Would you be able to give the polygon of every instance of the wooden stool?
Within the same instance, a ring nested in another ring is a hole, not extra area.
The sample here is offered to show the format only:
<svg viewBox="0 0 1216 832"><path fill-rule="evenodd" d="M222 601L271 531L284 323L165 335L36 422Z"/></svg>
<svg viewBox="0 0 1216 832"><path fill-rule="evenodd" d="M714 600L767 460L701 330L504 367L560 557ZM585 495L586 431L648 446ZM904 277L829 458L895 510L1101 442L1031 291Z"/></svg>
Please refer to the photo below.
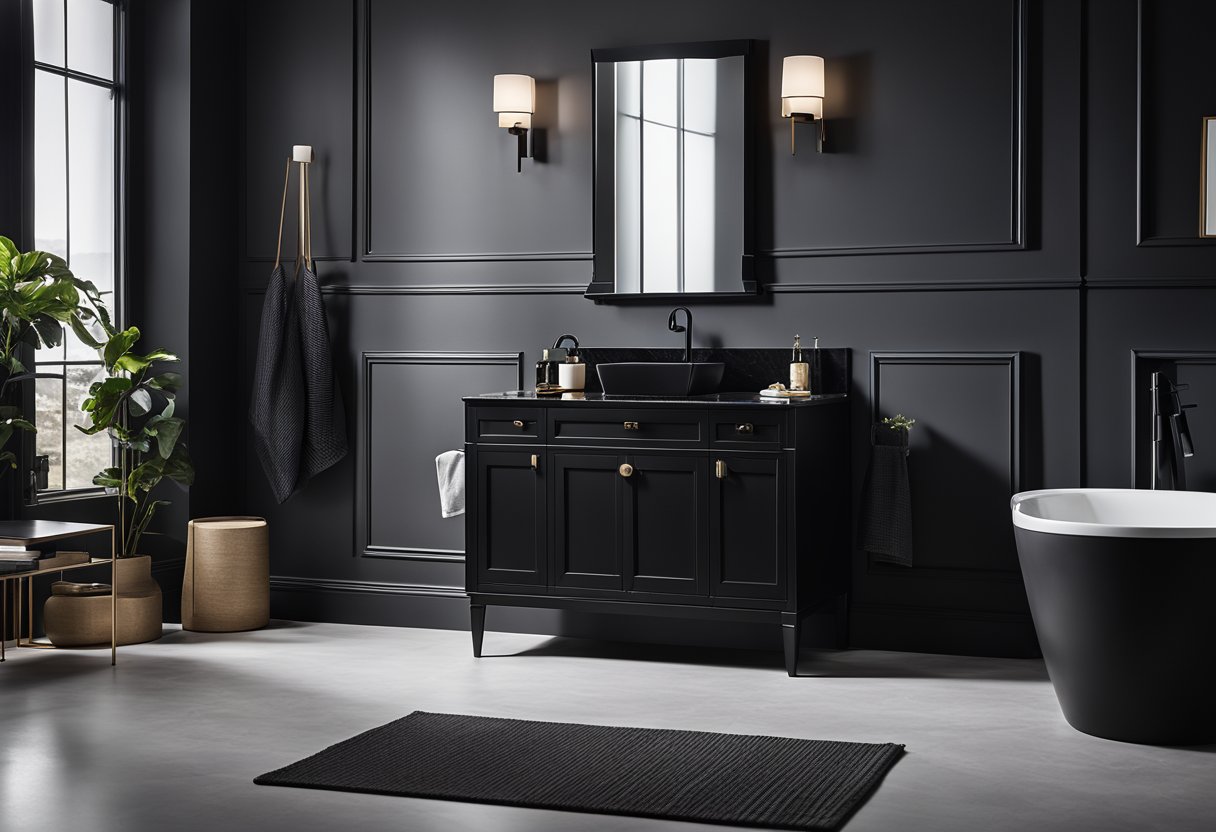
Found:
<svg viewBox="0 0 1216 832"><path fill-rule="evenodd" d="M189 521L187 553L181 607L183 629L204 632L229 632L257 629L265 626L269 620L269 571L268 526L264 519L256 517L211 517Z"/></svg>

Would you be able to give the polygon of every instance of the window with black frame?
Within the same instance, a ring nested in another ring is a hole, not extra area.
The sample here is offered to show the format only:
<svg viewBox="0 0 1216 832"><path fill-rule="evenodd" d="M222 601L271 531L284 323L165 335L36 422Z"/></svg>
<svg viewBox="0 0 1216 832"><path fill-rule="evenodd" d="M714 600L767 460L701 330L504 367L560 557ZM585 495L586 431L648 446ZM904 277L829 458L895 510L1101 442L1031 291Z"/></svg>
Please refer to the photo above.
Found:
<svg viewBox="0 0 1216 832"><path fill-rule="evenodd" d="M119 9L110 0L31 0L33 28L33 247L60 255L78 277L91 281L104 293L107 307L118 310L120 179L118 21ZM97 352L79 341L69 328L59 349L42 349L37 356L38 371L62 376L36 381L36 466L46 471L45 482L39 484L38 493L49 495L94 490L93 475L111 464L111 444L107 435L86 436L73 426L88 424L80 406L93 382L105 377Z"/></svg>

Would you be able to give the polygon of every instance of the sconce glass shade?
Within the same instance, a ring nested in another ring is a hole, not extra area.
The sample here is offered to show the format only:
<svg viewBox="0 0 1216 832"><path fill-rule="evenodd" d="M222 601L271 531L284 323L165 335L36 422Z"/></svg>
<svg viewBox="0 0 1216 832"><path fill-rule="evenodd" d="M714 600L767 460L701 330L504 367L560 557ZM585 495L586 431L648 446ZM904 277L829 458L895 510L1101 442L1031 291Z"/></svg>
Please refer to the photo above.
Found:
<svg viewBox="0 0 1216 832"><path fill-rule="evenodd" d="M809 55L786 56L783 60L781 95L782 101L782 117L788 117L794 114L813 115L820 120L823 116L823 99L825 94L824 61L822 57Z"/></svg>
<svg viewBox="0 0 1216 832"><path fill-rule="evenodd" d="M509 128L518 125L525 128L531 128L531 117L535 110L535 80L531 76L515 74L494 75L493 92L493 110L499 114L499 126Z"/></svg>

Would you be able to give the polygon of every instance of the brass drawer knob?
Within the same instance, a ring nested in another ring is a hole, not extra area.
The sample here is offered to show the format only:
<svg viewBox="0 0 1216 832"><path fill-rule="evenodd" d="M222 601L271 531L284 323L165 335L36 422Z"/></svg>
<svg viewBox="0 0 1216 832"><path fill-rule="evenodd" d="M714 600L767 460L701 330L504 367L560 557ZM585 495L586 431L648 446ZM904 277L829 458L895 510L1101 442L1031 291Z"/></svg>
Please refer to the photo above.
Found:
<svg viewBox="0 0 1216 832"><path fill-rule="evenodd" d="M627 478L632 476L634 472L634 468L631 464L625 463L618 468L620 476Z"/></svg>
<svg viewBox="0 0 1216 832"><path fill-rule="evenodd" d="M523 420L516 419L513 422L514 427L522 429L525 428L526 424Z"/></svg>
<svg viewBox="0 0 1216 832"><path fill-rule="evenodd" d="M742 423L736 425L736 432L740 434L754 434L754 427L752 423Z"/></svg>
<svg viewBox="0 0 1216 832"><path fill-rule="evenodd" d="M727 467L724 460L718 459L715 463L715 474L718 479L725 479L727 475Z"/></svg>
<svg viewBox="0 0 1216 832"><path fill-rule="evenodd" d="M623 424L624 429L629 430L636 431L640 429L639 422L635 421L625 421Z"/></svg>
<svg viewBox="0 0 1216 832"><path fill-rule="evenodd" d="M531 454L531 467L534 471L538 470L538 454Z"/></svg>

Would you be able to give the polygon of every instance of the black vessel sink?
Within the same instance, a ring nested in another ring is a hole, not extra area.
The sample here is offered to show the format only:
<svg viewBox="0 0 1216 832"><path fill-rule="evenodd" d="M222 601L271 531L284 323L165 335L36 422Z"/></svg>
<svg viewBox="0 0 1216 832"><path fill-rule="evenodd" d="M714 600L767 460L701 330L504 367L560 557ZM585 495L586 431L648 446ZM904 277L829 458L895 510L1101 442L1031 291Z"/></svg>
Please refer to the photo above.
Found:
<svg viewBox="0 0 1216 832"><path fill-rule="evenodd" d="M598 364L597 371L603 392L607 395L676 396L693 396L716 392L724 374L724 364L720 362L625 362Z"/></svg>

